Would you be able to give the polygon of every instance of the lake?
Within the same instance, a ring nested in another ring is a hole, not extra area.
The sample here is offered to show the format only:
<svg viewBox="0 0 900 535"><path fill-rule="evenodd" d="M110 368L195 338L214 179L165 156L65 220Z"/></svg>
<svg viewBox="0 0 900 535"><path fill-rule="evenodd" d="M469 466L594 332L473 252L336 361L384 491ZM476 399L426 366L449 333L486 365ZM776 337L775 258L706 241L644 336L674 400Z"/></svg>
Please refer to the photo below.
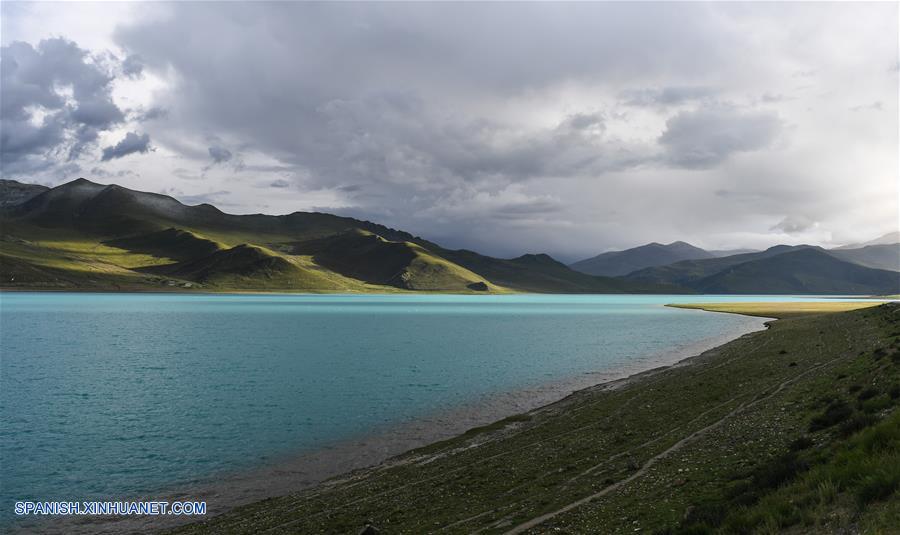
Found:
<svg viewBox="0 0 900 535"><path fill-rule="evenodd" d="M13 500L127 498L202 480L218 473L253 468L297 452L310 451L350 438L388 430L393 426L499 395L515 395L541 384L576 384L595 372L636 371L654 366L662 355L693 350L760 327L760 319L662 307L664 303L761 300L753 296L519 295L495 296L411 295L247 295L4 293L0 297L0 415L1 520L9 523ZM763 300L815 300L809 297L766 296Z"/></svg>

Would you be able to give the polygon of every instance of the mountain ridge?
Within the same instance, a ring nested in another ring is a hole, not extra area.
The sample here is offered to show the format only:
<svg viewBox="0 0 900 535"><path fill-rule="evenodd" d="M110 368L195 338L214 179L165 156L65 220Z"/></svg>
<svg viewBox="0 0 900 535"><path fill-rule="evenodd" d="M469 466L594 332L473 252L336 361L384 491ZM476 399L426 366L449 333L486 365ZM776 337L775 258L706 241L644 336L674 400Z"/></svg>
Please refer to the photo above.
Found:
<svg viewBox="0 0 900 535"><path fill-rule="evenodd" d="M86 287L102 286L105 280L117 288L164 284L169 287L202 287L213 290L273 288L282 283L290 291L396 291L504 292L509 291L585 293L614 293L652 291L686 292L683 288L583 275L546 255L527 255L506 261L472 252L452 251L411 234L367 221L317 212L298 212L275 216L262 214L232 215L207 204L188 206L169 196L133 190L114 184L99 184L82 178L57 186L0 211L4 225L2 279L4 286L15 285L17 273L30 273L29 281L41 273L68 272L46 283L67 285L80 277ZM355 231L358 237L371 234L375 250L310 251L299 248L299 244L344 237ZM483 273L502 274L500 283ZM394 275L385 278L382 268L394 270ZM251 269L262 264L266 269Z"/></svg>
<svg viewBox="0 0 900 535"><path fill-rule="evenodd" d="M708 252L684 242L652 243L625 251L606 253L572 265L584 269L584 261L600 261L625 276L600 276L576 270L544 253L531 253L504 260L464 249L452 250L406 232L372 222L318 212L295 212L283 215L230 215L209 204L187 205L169 196L79 179L51 188L2 182L0 192L9 192L10 198L0 198L0 220L3 232L0 238L0 286L7 288L52 288L141 290L187 288L211 291L255 290L357 292L420 291L470 293L532 292L537 293L684 293L707 292L738 293L900 293L900 246L882 245L828 251L812 245L778 245L763 251L717 256L728 251Z"/></svg>
<svg viewBox="0 0 900 535"><path fill-rule="evenodd" d="M667 265L678 261L695 259L712 258L713 254L683 241L677 241L667 244L653 242L626 250L606 252L574 263L569 266L574 270L593 275L614 276L623 276L641 269L663 265Z"/></svg>

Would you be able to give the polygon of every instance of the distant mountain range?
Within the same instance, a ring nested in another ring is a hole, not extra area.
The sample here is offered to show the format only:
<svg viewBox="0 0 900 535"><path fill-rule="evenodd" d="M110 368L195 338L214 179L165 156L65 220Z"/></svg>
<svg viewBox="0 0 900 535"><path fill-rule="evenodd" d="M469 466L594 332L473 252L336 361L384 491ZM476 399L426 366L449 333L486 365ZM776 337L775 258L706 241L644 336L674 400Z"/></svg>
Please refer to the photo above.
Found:
<svg viewBox="0 0 900 535"><path fill-rule="evenodd" d="M821 293L825 294L892 293L889 289L897 286L900 279L900 244L879 246L875 250L868 248L830 251L817 247L805 245L795 246L778 245L761 252L740 254L710 259L688 260L638 270L627 275L626 279L648 283L673 284L690 288L702 293Z"/></svg>
<svg viewBox="0 0 900 535"><path fill-rule="evenodd" d="M684 260L705 259L744 253L754 251L745 249L741 250L727 250L707 251L682 241L678 241L664 245L655 242L622 251L615 251L603 253L591 258L576 262L569 266L574 270L593 275L606 276L623 276L644 268L665 265Z"/></svg>
<svg viewBox="0 0 900 535"><path fill-rule="evenodd" d="M450 250L416 236L375 223L323 213L297 212L284 216L227 214L208 204L188 206L170 197L79 179L53 188L0 180L0 288L51 289L226 291L234 290L364 292L407 291L497 293L516 291L562 293L813 293L900 294L900 244L878 244L828 251L813 246L777 246L761 252L707 251L679 241L666 245L653 243L625 251L607 253L567 266L544 254L528 254L512 259L498 259L467 250Z"/></svg>
<svg viewBox="0 0 900 535"><path fill-rule="evenodd" d="M863 243L846 245L836 248L837 250L848 249L857 249L875 245L887 245L900 243L900 231L895 231L883 235L878 238Z"/></svg>

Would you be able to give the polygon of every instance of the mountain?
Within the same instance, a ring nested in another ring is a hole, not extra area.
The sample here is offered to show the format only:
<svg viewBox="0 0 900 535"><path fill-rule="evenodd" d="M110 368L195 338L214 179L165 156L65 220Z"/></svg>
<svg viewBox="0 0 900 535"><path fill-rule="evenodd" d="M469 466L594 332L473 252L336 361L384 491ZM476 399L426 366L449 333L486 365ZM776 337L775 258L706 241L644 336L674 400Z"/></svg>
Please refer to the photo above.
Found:
<svg viewBox="0 0 900 535"><path fill-rule="evenodd" d="M594 257L573 263L569 267L580 272L593 275L612 276L622 276L644 268L667 265L684 260L714 258L714 254L681 241L677 241L672 243L663 245L656 242L626 250L603 253Z"/></svg>
<svg viewBox="0 0 900 535"><path fill-rule="evenodd" d="M588 275L571 269L564 264L545 254L528 254L512 259L498 259L484 256L468 250L459 250L453 251L440 248L436 250L444 257L466 268L483 275L495 283L529 292L542 293L556 292L565 293L686 293L686 288L668 284L647 283L643 281L627 281L623 279Z"/></svg>
<svg viewBox="0 0 900 535"><path fill-rule="evenodd" d="M757 253L750 253L710 259L681 261L670 265L644 269L628 275L626 279L651 283L665 283L688 287L702 293L745 294L749 293L772 294L796 293L801 294L817 293L826 294L894 294L900 292L900 274L894 271L875 269L837 258L829 251L808 245L794 246L779 245Z"/></svg>
<svg viewBox="0 0 900 535"><path fill-rule="evenodd" d="M900 243L893 243L895 244L870 245L855 249L834 249L827 251L833 256L840 259L860 265L873 268L896 271L900 271Z"/></svg>
<svg viewBox="0 0 900 535"><path fill-rule="evenodd" d="M292 244L292 254L311 255L317 263L340 274L374 284L388 285L411 290L433 290L446 289L458 291L472 290L479 291L497 290L491 283L481 276L441 257L418 244L408 241L390 241L368 231L356 229L333 236Z"/></svg>
<svg viewBox="0 0 900 535"><path fill-rule="evenodd" d="M497 259L473 252L449 250L405 232L371 222L321 213L297 212L283 216L227 214L208 204L189 206L167 196L79 179L26 197L18 186L7 188L12 199L0 211L3 232L0 253L0 273L3 286L38 288L157 289L161 287L198 287L213 290L265 289L270 290L371 292L398 291L503 292L512 291L593 293L654 292L685 292L684 288L586 275L572 270L546 255L527 255L513 259Z"/></svg>
<svg viewBox="0 0 900 535"><path fill-rule="evenodd" d="M873 269L837 259L826 252L815 248L804 248L777 255L759 258L733 266L695 282L690 286L704 293L753 294L896 294L900 289L900 273L890 271Z"/></svg>
<svg viewBox="0 0 900 535"><path fill-rule="evenodd" d="M730 249L728 250L706 250L714 257L723 257L736 255L741 254L760 252L759 250L755 249Z"/></svg>
<svg viewBox="0 0 900 535"><path fill-rule="evenodd" d="M227 248L223 244L202 237L189 231L173 228L169 228L164 230L141 235L109 240L103 243L110 246L135 252L147 254L163 258L169 258L181 261L198 259L212 254Z"/></svg>
<svg viewBox="0 0 900 535"><path fill-rule="evenodd" d="M778 245L761 252L747 253L722 257L682 261L663 266L650 267L630 273L625 277L630 280L651 283L672 284L690 287L694 287L697 281L715 274L726 269L746 262L774 256L792 251L812 247L807 245L796 246Z"/></svg>
<svg viewBox="0 0 900 535"><path fill-rule="evenodd" d="M189 207L171 197L78 179L51 189L6 180L0 186L0 286L8 288L50 289L147 290L186 288L213 291L252 290L359 292L423 291L437 292L496 293L514 291L560 293L673 293L696 292L753 293L899 293L898 272L872 268L896 268L900 245L879 245L829 251L811 246L776 246L765 251L719 256L682 242L665 245L654 243L625 251L605 254L576 264L576 268L628 274L622 277L600 276L577 271L544 254L528 254L509 259L492 258L469 250L451 250L405 232L367 221L321 213L297 212L282 216L228 214L207 203Z"/></svg>
<svg viewBox="0 0 900 535"><path fill-rule="evenodd" d="M320 270L262 247L246 244L242 244L231 248L223 249L195 259L174 264L141 268L141 271L194 282L208 286L245 289L269 289L273 290L292 289L338 290L343 287Z"/></svg>
<svg viewBox="0 0 900 535"><path fill-rule="evenodd" d="M900 243L900 231L893 231L885 234L877 238L864 243L854 244L850 244L835 248L835 250L852 249L858 249L873 245L887 245Z"/></svg>
<svg viewBox="0 0 900 535"><path fill-rule="evenodd" d="M10 206L18 205L49 189L48 187L40 185L20 183L14 180L0 179L0 208Z"/></svg>

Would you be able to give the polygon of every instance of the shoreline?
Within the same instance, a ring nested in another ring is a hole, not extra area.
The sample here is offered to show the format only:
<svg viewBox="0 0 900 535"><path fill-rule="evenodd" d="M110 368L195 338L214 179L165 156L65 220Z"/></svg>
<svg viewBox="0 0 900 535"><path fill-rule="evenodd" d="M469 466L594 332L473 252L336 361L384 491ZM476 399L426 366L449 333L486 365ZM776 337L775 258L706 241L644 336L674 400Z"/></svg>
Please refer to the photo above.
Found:
<svg viewBox="0 0 900 535"><path fill-rule="evenodd" d="M58 519L44 519L13 528L27 531L29 527L38 527L45 533L116 533L135 531L162 531L209 519L241 506L347 480L362 471L375 471L392 466L396 459L414 450L461 436L474 429L495 423L504 419L547 409L572 397L600 389L614 389L640 380L672 367L685 365L693 359L749 334L765 330L772 318L744 316L746 321L725 333L704 338L688 344L632 359L628 364L604 371L587 372L570 378L525 387L514 391L492 394L462 405L422 416L403 422L377 427L366 434L323 445L312 450L285 455L262 466L240 469L206 478L199 482L169 487L157 493L142 497L149 500L206 500L209 513L204 517L114 517L69 517ZM696 314L707 313L697 309Z"/></svg>
<svg viewBox="0 0 900 535"><path fill-rule="evenodd" d="M761 296L782 297L802 297L826 299L850 299L884 301L897 300L900 296L895 295L847 294L824 294L820 293L802 294L795 293L773 294L742 293L730 294L687 292L680 293L634 292L619 292L613 293L593 292L589 293L577 292L531 292L512 290L497 292L489 292L471 291L467 292L406 290L399 288L389 291L360 291L356 292L343 290L262 290L256 289L238 290L234 289L212 290L191 289L176 287L142 289L138 288L121 289L67 288L33 288L0 286L0 296L4 293L37 293L154 294L166 295L171 294L200 295L283 295L287 296L310 295L343 295L352 296L365 295L384 296L407 295L444 295L477 296L538 295L556 295L617 296L634 295L638 296L653 295L666 295L692 297L718 296L739 297Z"/></svg>

